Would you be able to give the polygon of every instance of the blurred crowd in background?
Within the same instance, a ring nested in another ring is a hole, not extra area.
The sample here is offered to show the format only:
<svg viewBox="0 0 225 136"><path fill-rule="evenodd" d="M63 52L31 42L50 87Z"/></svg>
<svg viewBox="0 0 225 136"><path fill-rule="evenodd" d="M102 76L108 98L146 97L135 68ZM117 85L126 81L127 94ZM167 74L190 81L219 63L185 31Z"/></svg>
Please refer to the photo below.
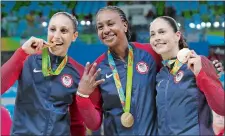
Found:
<svg viewBox="0 0 225 136"><path fill-rule="evenodd" d="M131 27L133 34L131 41L140 40L146 41L139 37L146 38L145 32L148 32L148 28L151 21L158 16L167 15L172 17L176 19L179 23L181 29L190 41L196 40L201 41L205 41L207 37L206 36L208 30L220 30L224 28L224 17L225 19L223 1L184 1L186 2L178 1L132 1L128 2L124 1L67 1L25 1L21 2L17 1L3 1L1 5L2 10L1 17L2 22L1 29L3 37L10 36L14 36L29 37L30 35L37 36L46 35L46 29L48 25L49 18L57 11L65 11L70 13L74 15L79 21L79 32L83 34L88 33L86 34L96 33L95 28L95 16L98 10L102 7L108 5L114 5L119 6L124 10L126 14L129 19ZM192 39L195 37L188 38L190 32L199 34L197 38L194 34L196 39Z"/></svg>

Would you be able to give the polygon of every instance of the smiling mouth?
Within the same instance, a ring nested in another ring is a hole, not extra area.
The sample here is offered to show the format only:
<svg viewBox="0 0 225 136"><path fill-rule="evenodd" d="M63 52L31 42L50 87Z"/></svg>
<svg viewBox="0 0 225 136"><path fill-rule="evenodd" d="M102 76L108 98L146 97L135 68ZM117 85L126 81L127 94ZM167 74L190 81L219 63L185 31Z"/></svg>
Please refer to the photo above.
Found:
<svg viewBox="0 0 225 136"><path fill-rule="evenodd" d="M62 43L58 44L55 45L57 46L62 46L64 44Z"/></svg>
<svg viewBox="0 0 225 136"><path fill-rule="evenodd" d="M102 38L105 40L110 40L115 37L114 36L114 35L109 35Z"/></svg>
<svg viewBox="0 0 225 136"><path fill-rule="evenodd" d="M163 45L167 43L158 43L154 45L156 46L156 47L160 45Z"/></svg>
<svg viewBox="0 0 225 136"><path fill-rule="evenodd" d="M62 46L64 44L62 43L57 43L51 42L53 43L57 46Z"/></svg>

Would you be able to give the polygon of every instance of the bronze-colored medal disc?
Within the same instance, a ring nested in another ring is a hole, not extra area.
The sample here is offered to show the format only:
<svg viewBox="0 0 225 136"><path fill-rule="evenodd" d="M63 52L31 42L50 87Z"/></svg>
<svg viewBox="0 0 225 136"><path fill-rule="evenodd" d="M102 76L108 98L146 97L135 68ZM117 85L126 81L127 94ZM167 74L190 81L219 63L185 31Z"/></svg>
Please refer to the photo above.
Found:
<svg viewBox="0 0 225 136"><path fill-rule="evenodd" d="M123 126L128 128L132 126L134 122L134 119L131 113L127 112L126 112L122 114L121 118L121 122Z"/></svg>

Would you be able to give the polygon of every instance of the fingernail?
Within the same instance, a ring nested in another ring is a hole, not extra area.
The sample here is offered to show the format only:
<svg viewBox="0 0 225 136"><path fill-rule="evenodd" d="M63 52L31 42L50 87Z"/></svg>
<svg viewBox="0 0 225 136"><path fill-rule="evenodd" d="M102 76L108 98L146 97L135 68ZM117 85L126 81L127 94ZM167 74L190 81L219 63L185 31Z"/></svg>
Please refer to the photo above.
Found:
<svg viewBox="0 0 225 136"><path fill-rule="evenodd" d="M90 63L91 62L87 62L86 65L89 65Z"/></svg>
<svg viewBox="0 0 225 136"><path fill-rule="evenodd" d="M106 79L102 79L103 83L105 80Z"/></svg>
<svg viewBox="0 0 225 136"><path fill-rule="evenodd" d="M101 68L99 68L98 71L101 71Z"/></svg>

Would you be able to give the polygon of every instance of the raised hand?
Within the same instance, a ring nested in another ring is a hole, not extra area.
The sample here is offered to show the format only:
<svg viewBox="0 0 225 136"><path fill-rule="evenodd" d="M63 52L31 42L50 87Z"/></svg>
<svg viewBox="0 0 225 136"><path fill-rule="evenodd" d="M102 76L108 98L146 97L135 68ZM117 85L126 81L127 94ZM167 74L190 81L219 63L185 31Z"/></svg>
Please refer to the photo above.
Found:
<svg viewBox="0 0 225 136"><path fill-rule="evenodd" d="M44 48L54 46L53 44L48 43L42 39L34 37L31 37L30 39L25 42L22 46L22 49L28 54L33 54L43 49Z"/></svg>
<svg viewBox="0 0 225 136"><path fill-rule="evenodd" d="M189 56L188 55L188 60L187 64L189 69L197 76L199 73L202 67L201 58L200 56L196 54L194 50L190 50L192 51L188 54Z"/></svg>
<svg viewBox="0 0 225 136"><path fill-rule="evenodd" d="M78 92L84 95L90 95L94 90L97 86L105 81L105 79L97 80L96 82L96 77L97 77L101 70L102 69L98 69L96 72L96 68L97 64L95 63L92 65L91 66L89 62L87 62L85 68L83 75L79 83L78 90Z"/></svg>

